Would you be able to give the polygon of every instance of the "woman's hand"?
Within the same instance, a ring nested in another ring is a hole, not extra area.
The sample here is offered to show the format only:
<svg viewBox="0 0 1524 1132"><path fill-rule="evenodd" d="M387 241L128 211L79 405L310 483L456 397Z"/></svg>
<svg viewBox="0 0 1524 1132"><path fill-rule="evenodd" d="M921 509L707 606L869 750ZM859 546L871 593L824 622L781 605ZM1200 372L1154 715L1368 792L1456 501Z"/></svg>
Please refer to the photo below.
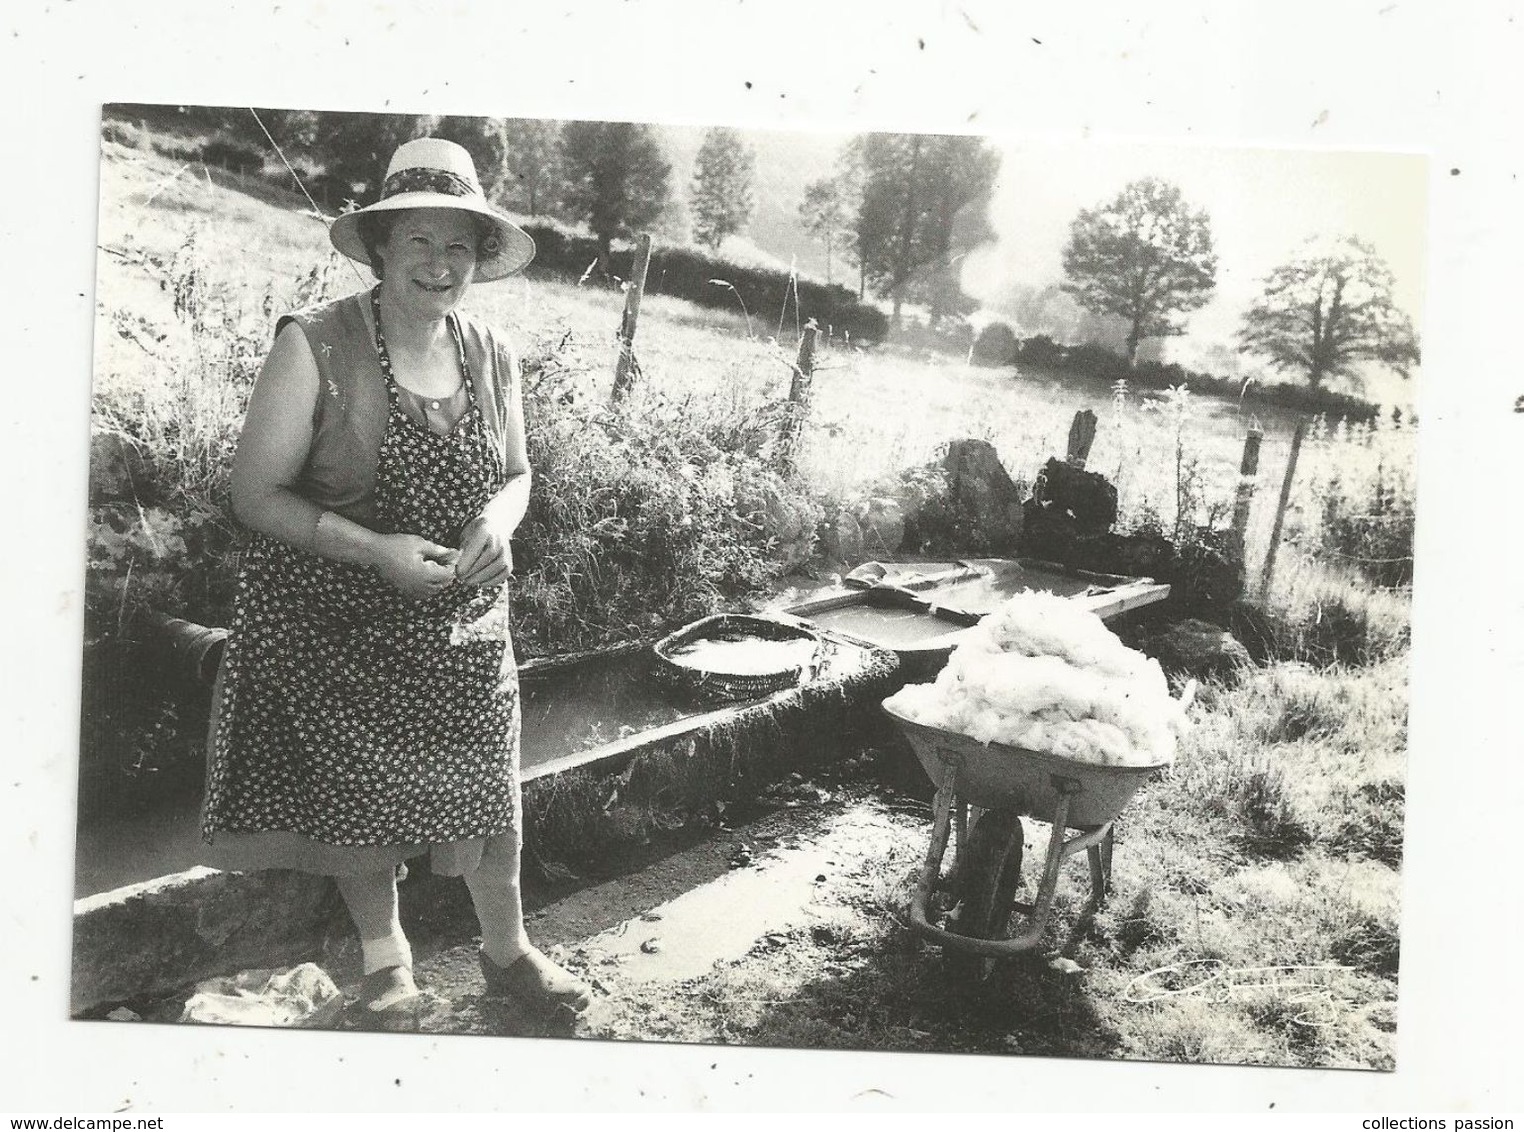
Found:
<svg viewBox="0 0 1524 1132"><path fill-rule="evenodd" d="M412 534L382 535L377 541L376 567L384 579L410 600L419 600L440 593L455 580L455 564L460 552Z"/></svg>
<svg viewBox="0 0 1524 1132"><path fill-rule="evenodd" d="M476 586L494 586L506 581L512 571L512 559L509 541L496 532L485 516L479 516L467 524L462 531L460 552L454 567L455 578L464 584Z"/></svg>

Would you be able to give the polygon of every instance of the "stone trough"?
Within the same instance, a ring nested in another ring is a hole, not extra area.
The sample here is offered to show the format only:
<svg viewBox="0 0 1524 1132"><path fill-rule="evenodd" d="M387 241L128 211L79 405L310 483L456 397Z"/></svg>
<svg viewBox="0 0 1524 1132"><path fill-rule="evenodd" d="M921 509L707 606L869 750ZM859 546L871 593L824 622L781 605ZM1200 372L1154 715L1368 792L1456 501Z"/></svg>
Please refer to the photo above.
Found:
<svg viewBox="0 0 1524 1132"><path fill-rule="evenodd" d="M526 662L520 672L524 718L524 803L533 842L551 857L616 837L627 828L590 829L587 823L619 826L621 811L604 801L620 795L624 814L643 801L687 808L753 793L795 765L826 757L854 725L851 719L892 692L898 665L893 652L826 634L819 671L807 683L748 701L711 707L667 703L648 679L645 650L622 648L555 660ZM350 930L334 887L326 878L278 871L243 874L193 867L76 900L70 1008L76 1015L93 1014L114 1003L170 993L209 977L245 967L288 965L317 960ZM464 886L455 886L450 898L465 906Z"/></svg>
<svg viewBox="0 0 1524 1132"><path fill-rule="evenodd" d="M932 677L965 629L1014 591L1027 587L1064 593L1106 618L1166 598L1169 588L1140 579L1090 575L1017 559L878 565L838 584L783 596L773 614L813 626L823 641L819 668L801 685L747 701L714 706L676 702L649 678L650 650L634 645L573 657L528 662L521 667L525 812L531 853L550 860L612 848L647 814L659 809L689 811L752 795L789 772L829 763L850 736L879 724L877 705L903 683ZM167 875L146 878L76 900L71 1005L75 1016L100 1017L112 1004L169 994L241 968L285 966L320 960L353 933L333 885L325 878L282 872L239 874L173 865ZM448 923L469 909L462 885L425 897L462 906L435 908ZM200 651L192 663L205 666L207 637L190 633ZM151 819L138 834L147 840L160 835Z"/></svg>

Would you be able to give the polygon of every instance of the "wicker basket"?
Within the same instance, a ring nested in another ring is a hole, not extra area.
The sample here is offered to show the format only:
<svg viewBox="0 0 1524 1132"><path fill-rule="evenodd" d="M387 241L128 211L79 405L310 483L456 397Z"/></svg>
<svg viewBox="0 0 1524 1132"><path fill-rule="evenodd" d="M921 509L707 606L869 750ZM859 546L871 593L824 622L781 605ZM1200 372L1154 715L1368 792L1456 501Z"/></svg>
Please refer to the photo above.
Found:
<svg viewBox="0 0 1524 1132"><path fill-rule="evenodd" d="M658 641L653 647L655 673L662 682L681 692L702 700L720 702L756 698L798 685L813 676L819 663L821 637L809 628L772 618L740 614L721 614L699 620ZM763 672L731 672L681 663L674 659L679 650L706 639L717 640L750 638L768 641L807 641L812 646L806 661Z"/></svg>

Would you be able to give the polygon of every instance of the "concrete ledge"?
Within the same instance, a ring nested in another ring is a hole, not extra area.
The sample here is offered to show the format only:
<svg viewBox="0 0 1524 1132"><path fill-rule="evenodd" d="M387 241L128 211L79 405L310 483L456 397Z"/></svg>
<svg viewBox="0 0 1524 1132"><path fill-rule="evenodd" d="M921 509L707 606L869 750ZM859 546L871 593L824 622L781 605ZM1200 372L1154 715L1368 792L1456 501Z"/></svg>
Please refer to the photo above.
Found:
<svg viewBox="0 0 1524 1132"><path fill-rule="evenodd" d="M144 996L170 993L202 979L242 969L299 963L320 958L326 940L350 930L338 891L329 878L293 872L226 873L200 867L75 901L70 1010L77 1015L102 1006Z"/></svg>

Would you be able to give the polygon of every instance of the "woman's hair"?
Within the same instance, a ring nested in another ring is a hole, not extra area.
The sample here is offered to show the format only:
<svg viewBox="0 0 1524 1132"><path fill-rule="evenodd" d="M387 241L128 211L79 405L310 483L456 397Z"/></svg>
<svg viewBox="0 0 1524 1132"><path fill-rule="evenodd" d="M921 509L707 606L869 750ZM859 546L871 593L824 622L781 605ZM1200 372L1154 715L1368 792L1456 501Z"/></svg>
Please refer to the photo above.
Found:
<svg viewBox="0 0 1524 1132"><path fill-rule="evenodd" d="M377 250L388 241L393 227L399 217L403 214L402 210L363 213L356 220L356 230L365 248L374 274L378 280L384 278L384 264ZM470 219L476 234L476 261L496 255L500 245L499 233L491 221L478 213L462 210Z"/></svg>

